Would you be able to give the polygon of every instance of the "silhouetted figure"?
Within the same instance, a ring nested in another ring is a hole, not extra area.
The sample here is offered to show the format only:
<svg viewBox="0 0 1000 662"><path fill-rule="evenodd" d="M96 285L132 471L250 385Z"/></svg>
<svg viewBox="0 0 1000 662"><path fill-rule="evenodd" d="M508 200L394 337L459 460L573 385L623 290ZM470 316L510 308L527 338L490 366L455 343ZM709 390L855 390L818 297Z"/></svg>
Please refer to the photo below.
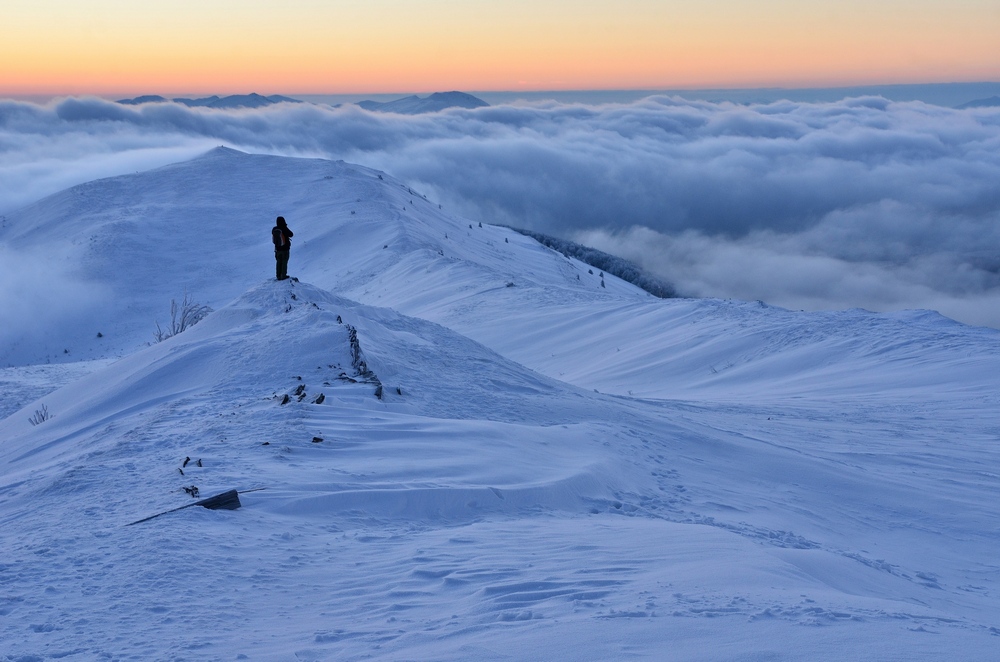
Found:
<svg viewBox="0 0 1000 662"><path fill-rule="evenodd" d="M287 271L291 243L290 240L294 233L288 228L284 217L278 216L276 220L276 225L272 230L272 240L275 247L276 269L276 279L280 281L288 278Z"/></svg>

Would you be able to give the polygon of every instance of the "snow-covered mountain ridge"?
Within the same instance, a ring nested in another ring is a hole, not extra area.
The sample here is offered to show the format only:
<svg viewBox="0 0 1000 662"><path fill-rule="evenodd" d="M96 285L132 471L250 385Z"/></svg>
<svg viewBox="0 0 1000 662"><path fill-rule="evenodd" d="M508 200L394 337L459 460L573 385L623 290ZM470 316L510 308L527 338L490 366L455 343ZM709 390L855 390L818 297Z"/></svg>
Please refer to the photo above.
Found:
<svg viewBox="0 0 1000 662"><path fill-rule="evenodd" d="M273 271L269 231L276 215L284 214L297 234L292 271L315 284L344 291L361 290L376 275L409 258L428 265L466 265L477 274L488 272L487 285L502 287L516 279L523 285L535 278L549 286L598 287L598 278L570 284L577 273L519 234L490 227L470 229L468 222L453 217L402 184L369 169L338 162L241 154L221 147L197 160L148 172L92 182L65 191L9 216L0 237L17 254L35 256L47 264L59 255L65 278L86 287L88 307L66 306L61 324L50 325L43 333L14 338L0 358L0 363L23 365L125 354L149 339L154 320L162 319L172 298L180 299L184 291L201 302L218 308ZM614 283L616 292L640 292L629 285ZM537 256L524 266L518 252Z"/></svg>
<svg viewBox="0 0 1000 662"><path fill-rule="evenodd" d="M251 155L219 149L189 163L76 187L10 216L0 240L20 254L56 253L90 297L43 320L7 350L5 378L12 385L46 359L98 358L89 376L81 363L67 365L66 384L0 422L0 522L5 552L0 568L0 651L15 659L508 659L992 659L1000 625L997 541L998 331L966 327L929 312L800 314L754 303L658 298L556 253L513 231L457 218L388 175L345 163ZM147 347L154 323L184 291L216 310L196 327ZM247 491L239 511L185 510L128 528L129 522L191 502L192 486L204 496L234 488ZM290 270L300 281L273 282L269 228L279 213L295 231ZM358 372L351 342L352 327L370 377ZM27 419L44 404L52 417L33 426Z"/></svg>
<svg viewBox="0 0 1000 662"><path fill-rule="evenodd" d="M0 365L23 365L122 356L151 341L155 322L168 322L170 300L185 295L218 309L273 270L268 231L275 215L285 214L296 233L291 270L305 281L356 299L442 323L538 371L582 386L623 395L682 398L698 390L698 397L746 397L763 392L754 382L755 373L767 381L766 394L789 382L782 394L823 397L864 387L883 393L915 383L989 378L996 331L967 327L926 312L879 315L858 311L804 314L751 303L710 300L659 301L631 285L548 249L514 231L459 219L386 174L342 162L249 155L220 147L199 159L153 171L80 185L10 216L0 239L20 254L63 256L64 277L86 290L51 315L59 322L14 337L0 356ZM884 368L901 362L908 373L904 380ZM859 380L855 359L868 361L872 368ZM819 364L829 366L821 376L803 368Z"/></svg>

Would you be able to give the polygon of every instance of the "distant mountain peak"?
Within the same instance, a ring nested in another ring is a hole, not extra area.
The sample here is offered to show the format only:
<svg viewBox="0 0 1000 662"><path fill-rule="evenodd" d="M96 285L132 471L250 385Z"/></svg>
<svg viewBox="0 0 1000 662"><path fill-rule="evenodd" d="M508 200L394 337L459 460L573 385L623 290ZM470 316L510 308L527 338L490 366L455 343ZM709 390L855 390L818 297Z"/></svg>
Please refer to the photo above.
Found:
<svg viewBox="0 0 1000 662"><path fill-rule="evenodd" d="M437 112L451 108L460 108L471 109L490 106L488 103L470 94L458 91L432 93L426 97L411 95L387 102L380 102L369 100L361 101L355 104L366 110L412 115ZM302 103L301 100L279 95L265 96L254 92L247 94L230 95L222 97L215 95L197 98L189 98L183 97L167 98L160 95L143 95L128 99L121 99L116 102L125 105L138 105L156 103L178 103L189 107L223 109L259 108L279 103Z"/></svg>
<svg viewBox="0 0 1000 662"><path fill-rule="evenodd" d="M247 153L220 144L219 146L211 149L197 158L203 159L210 158L236 158L246 156Z"/></svg>
<svg viewBox="0 0 1000 662"><path fill-rule="evenodd" d="M170 99L157 95L145 95L129 99L122 99L117 102L126 105L139 105L147 103L166 103L170 102L179 103L191 107L206 107L220 109L245 108L257 108L284 102L291 103L301 103L300 100L279 95L264 96L257 93L251 93L242 95L231 95L223 97L216 95L199 98L176 98Z"/></svg>
<svg viewBox="0 0 1000 662"><path fill-rule="evenodd" d="M130 99L122 99L117 101L117 103L128 105L137 105L145 103L153 103L168 102L171 100L159 95L143 95Z"/></svg>
<svg viewBox="0 0 1000 662"><path fill-rule="evenodd" d="M411 115L436 112L451 108L460 108L471 109L490 106L488 103L470 94L458 91L433 93L423 98L413 95L387 102L379 102L367 100L356 103L366 110L377 112L386 112Z"/></svg>
<svg viewBox="0 0 1000 662"><path fill-rule="evenodd" d="M459 91L449 91L447 92L437 92L433 93L426 98L429 100L455 102L475 103L477 107L490 105L484 101L470 94Z"/></svg>
<svg viewBox="0 0 1000 662"><path fill-rule="evenodd" d="M1000 95L987 98L973 100L958 106L957 109L983 108L988 107L1000 107Z"/></svg>

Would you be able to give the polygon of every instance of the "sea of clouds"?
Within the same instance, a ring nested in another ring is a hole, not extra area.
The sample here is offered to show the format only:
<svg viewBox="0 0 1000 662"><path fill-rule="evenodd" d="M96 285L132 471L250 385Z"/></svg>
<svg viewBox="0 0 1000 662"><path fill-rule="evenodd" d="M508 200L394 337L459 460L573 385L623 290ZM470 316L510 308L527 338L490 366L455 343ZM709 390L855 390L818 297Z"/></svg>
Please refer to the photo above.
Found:
<svg viewBox="0 0 1000 662"><path fill-rule="evenodd" d="M777 102L759 106L689 101L676 97L652 97L632 103L591 106L550 102L506 105L413 116L371 113L354 106L335 108L310 104L282 104L254 110L210 110L171 104L122 105L95 98L66 98L45 105L0 100L0 216L68 186L100 177L142 170L190 158L220 144L248 151L343 159L385 170L470 220L507 224L573 240L632 260L671 283L684 295L756 299L795 309L865 308L882 311L927 307L964 322L1000 327L1000 108L957 110L915 102L892 102L875 96L830 103Z"/></svg>

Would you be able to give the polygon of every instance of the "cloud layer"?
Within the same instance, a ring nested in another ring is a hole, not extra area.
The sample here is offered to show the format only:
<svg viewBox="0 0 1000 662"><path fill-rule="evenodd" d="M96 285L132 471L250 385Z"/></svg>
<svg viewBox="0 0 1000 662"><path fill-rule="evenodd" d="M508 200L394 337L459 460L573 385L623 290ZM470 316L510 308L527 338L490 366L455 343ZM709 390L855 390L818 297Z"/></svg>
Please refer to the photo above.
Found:
<svg viewBox="0 0 1000 662"><path fill-rule="evenodd" d="M336 109L306 104L283 104L257 110L217 111L162 104L128 107L92 98L69 98L45 106L0 101L0 215L73 183L180 161L221 143L249 151L339 158L383 169L473 220L514 225L568 238L635 260L690 295L762 299L776 305L810 309L860 307L883 310L926 306L967 322L1000 327L1000 149L1000 109L954 110L918 103L894 103L878 97L817 104L785 102L753 106L691 102L674 97L653 97L629 104L593 106L551 103L499 106L418 116L369 113L354 107Z"/></svg>

